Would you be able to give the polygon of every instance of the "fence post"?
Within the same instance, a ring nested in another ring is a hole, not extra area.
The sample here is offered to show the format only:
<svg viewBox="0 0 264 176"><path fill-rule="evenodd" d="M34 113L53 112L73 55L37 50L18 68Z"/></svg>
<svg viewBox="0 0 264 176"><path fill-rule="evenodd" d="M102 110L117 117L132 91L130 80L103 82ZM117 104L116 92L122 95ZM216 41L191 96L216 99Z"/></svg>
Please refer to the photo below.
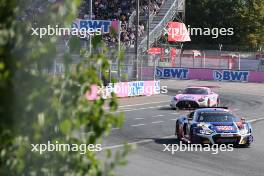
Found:
<svg viewBox="0 0 264 176"><path fill-rule="evenodd" d="M238 66L238 70L241 70L241 57L239 52L238 54L238 59L239 65Z"/></svg>
<svg viewBox="0 0 264 176"><path fill-rule="evenodd" d="M203 68L205 68L205 51L203 51Z"/></svg>

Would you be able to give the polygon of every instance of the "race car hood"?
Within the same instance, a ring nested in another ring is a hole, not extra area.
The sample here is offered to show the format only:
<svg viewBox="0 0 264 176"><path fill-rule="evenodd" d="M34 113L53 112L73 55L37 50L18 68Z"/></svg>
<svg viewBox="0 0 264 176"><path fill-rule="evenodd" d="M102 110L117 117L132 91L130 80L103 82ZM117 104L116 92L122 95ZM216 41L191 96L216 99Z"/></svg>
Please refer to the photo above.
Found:
<svg viewBox="0 0 264 176"><path fill-rule="evenodd" d="M179 94L177 95L176 96L177 100L186 100L193 101L197 101L202 98L205 98L206 96L207 95L192 94Z"/></svg>

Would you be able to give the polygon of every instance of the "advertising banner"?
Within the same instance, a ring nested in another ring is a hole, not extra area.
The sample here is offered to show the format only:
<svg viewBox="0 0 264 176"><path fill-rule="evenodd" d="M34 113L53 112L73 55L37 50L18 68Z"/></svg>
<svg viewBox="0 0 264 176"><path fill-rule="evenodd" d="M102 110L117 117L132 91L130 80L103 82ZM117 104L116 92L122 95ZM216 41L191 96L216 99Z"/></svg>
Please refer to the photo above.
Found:
<svg viewBox="0 0 264 176"><path fill-rule="evenodd" d="M180 79L184 80L188 79L193 80L191 79L202 80L207 80L222 81L243 82L249 82L264 83L264 72L251 71L223 70L206 69L194 68L164 68L158 68L160 67L156 68L156 77L162 79Z"/></svg>
<svg viewBox="0 0 264 176"><path fill-rule="evenodd" d="M115 20L116 21L104 20L92 20L76 19L72 24L72 28L74 28L80 30L90 30L95 32L99 32L100 29L101 34L111 33L110 32L112 27L117 33L118 31L119 21Z"/></svg>

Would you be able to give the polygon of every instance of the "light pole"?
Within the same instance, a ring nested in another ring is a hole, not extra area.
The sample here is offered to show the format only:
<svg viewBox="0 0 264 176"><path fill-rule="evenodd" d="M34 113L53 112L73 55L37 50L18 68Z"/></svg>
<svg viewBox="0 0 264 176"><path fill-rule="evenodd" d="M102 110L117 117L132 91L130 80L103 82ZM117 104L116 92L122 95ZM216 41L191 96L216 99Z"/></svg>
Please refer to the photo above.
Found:
<svg viewBox="0 0 264 176"><path fill-rule="evenodd" d="M136 78L138 81L139 76L138 67L139 62L138 64L139 60L138 55L138 35L139 19L139 0L137 0L136 3L136 27L135 25L136 31L136 35L135 48L136 64Z"/></svg>
<svg viewBox="0 0 264 176"><path fill-rule="evenodd" d="M90 56L92 53L91 54L92 51L92 43L91 34L89 37L89 50ZM90 20L92 20L92 7L93 5L92 4L93 0L90 0L90 6L89 4L90 10L89 11L90 15L88 16L90 16Z"/></svg>
<svg viewBox="0 0 264 176"><path fill-rule="evenodd" d="M218 45L219 47L219 68L221 69L222 68L221 65L221 56L222 46L224 45L220 44Z"/></svg>
<svg viewBox="0 0 264 176"><path fill-rule="evenodd" d="M238 69L240 72L241 68L241 56L239 52L238 55L238 63L239 61L238 65Z"/></svg>
<svg viewBox="0 0 264 176"><path fill-rule="evenodd" d="M180 45L180 57L179 55L180 59L180 67L182 67L182 54L183 50L182 52L183 44L182 42Z"/></svg>
<svg viewBox="0 0 264 176"><path fill-rule="evenodd" d="M150 9L150 5L151 1L149 0L148 1L148 22L147 35L147 50L149 50L149 45L150 35L149 37L150 31L150 12L151 14Z"/></svg>

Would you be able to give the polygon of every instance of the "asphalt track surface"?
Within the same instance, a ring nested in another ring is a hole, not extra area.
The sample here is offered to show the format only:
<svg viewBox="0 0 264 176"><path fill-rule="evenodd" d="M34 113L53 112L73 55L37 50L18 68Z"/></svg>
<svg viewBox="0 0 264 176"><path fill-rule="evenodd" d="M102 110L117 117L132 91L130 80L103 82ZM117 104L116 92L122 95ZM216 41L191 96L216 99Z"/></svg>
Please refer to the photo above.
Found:
<svg viewBox="0 0 264 176"><path fill-rule="evenodd" d="M179 111L171 110L168 105L171 97L180 89L188 85L217 85L221 87L217 92L221 95L221 104L230 108L237 116L244 117L248 120L262 119L264 117L263 113L264 109L264 84L216 82L196 81L179 81L172 80L168 81L162 81L162 86L168 86L169 92L166 94L148 97L127 98L120 100L120 111L125 112L125 121L123 127L120 129L113 128L111 135L105 138L103 145L104 149L109 148L115 150L122 149L122 144L126 142L137 145L137 148L127 156L128 164L124 167L117 169L118 175L133 176L205 176L221 176L225 175L230 176L264 176L264 120L255 121L251 124L253 125L254 143L248 148L236 148L232 151L220 152L214 155L212 152L199 151L193 152L184 152L178 151L173 154L167 151L165 153L163 144L175 144L180 143L174 135L176 119L182 114L188 113L188 111Z"/></svg>

